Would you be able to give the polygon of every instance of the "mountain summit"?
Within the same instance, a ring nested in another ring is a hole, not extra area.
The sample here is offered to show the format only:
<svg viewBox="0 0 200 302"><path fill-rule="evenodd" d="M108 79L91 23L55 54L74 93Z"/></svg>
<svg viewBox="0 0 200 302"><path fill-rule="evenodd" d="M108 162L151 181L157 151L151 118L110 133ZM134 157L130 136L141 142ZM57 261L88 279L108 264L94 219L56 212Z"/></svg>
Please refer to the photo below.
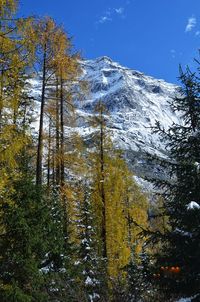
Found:
<svg viewBox="0 0 200 302"><path fill-rule="evenodd" d="M148 154L157 156L160 158L166 157L165 142L161 140L158 135L152 133L152 129L155 125L156 121L159 121L162 127L166 129L174 123L181 124L180 118L174 113L169 104L178 92L178 86L168 83L163 80L154 78L138 71L132 70L113 61L108 57L104 56L93 60L85 60L81 61L81 65L82 71L81 80L88 82L88 93L83 92L80 102L78 98L75 102L77 117L77 123L75 129L73 124L71 127L66 127L66 134L71 132L72 128L77 131L89 146L91 143L94 130L87 121L93 112L96 103L100 100L104 103L109 111L108 123L112 138L115 146L123 151L129 165L137 177L137 179L146 189L149 185L144 180L152 177L160 178L164 177L164 172L159 167L152 164L148 157ZM31 80L33 94L36 99L39 99L40 81L36 80Z"/></svg>
<svg viewBox="0 0 200 302"><path fill-rule="evenodd" d="M77 103L77 112L79 117L78 121L77 130L81 135L85 141L89 141L92 134L93 130L84 120L91 114L96 103L100 100L104 103L110 112L109 121L109 127L111 131L113 140L116 147L123 150L129 164L138 177L142 179L147 177L155 176L162 177L158 168L151 165L147 158L147 154L157 155L159 157L166 157L165 145L156 134L152 134L152 128L155 124L156 120L159 121L162 127L167 128L173 123L180 123L180 119L171 109L169 103L179 91L176 85L168 83L163 80L153 78L142 73L122 66L117 63L112 61L109 57L104 56L93 60L86 60L81 62L83 72L82 79L88 82L89 86L89 92L82 102Z"/></svg>

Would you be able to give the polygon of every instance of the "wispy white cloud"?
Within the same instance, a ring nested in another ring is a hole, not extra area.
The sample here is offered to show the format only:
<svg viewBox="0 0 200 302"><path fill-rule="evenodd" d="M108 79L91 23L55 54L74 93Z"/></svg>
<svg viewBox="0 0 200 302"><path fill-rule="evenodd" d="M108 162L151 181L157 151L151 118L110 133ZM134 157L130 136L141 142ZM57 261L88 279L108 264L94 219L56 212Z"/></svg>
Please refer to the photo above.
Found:
<svg viewBox="0 0 200 302"><path fill-rule="evenodd" d="M197 21L195 17L190 17L187 22L186 29L185 27L185 32L190 32L191 31L196 27Z"/></svg>
<svg viewBox="0 0 200 302"><path fill-rule="evenodd" d="M104 23L114 21L112 20L118 16L122 18L126 17L124 15L125 8L124 7L120 7L118 8L111 8L107 9L107 12L106 10L102 16L101 16L97 22L97 24L102 24Z"/></svg>
<svg viewBox="0 0 200 302"><path fill-rule="evenodd" d="M98 19L98 23L102 24L107 22L112 21L112 18L111 18L107 16L101 16L99 20Z"/></svg>
<svg viewBox="0 0 200 302"><path fill-rule="evenodd" d="M195 36L198 36L196 37L200 36L200 30L198 30L195 32Z"/></svg>
<svg viewBox="0 0 200 302"><path fill-rule="evenodd" d="M122 13L123 15L124 9L123 7L118 7L120 8L114 8L114 10L117 14L121 15Z"/></svg>
<svg viewBox="0 0 200 302"><path fill-rule="evenodd" d="M171 58L174 59L179 58L179 59L183 56L183 52L181 51L179 51L175 49L170 49L170 52L169 50Z"/></svg>
<svg viewBox="0 0 200 302"><path fill-rule="evenodd" d="M137 0L126 0L125 4L128 5L135 2Z"/></svg>
<svg viewBox="0 0 200 302"><path fill-rule="evenodd" d="M176 50L172 49L170 50L171 56L173 59L176 57Z"/></svg>

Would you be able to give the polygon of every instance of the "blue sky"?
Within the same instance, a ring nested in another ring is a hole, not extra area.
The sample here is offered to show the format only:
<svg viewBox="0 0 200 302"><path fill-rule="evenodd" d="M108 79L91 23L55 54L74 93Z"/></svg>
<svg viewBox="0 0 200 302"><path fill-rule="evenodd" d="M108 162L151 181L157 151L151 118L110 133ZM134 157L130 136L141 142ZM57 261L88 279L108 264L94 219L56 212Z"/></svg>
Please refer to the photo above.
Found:
<svg viewBox="0 0 200 302"><path fill-rule="evenodd" d="M193 58L198 56L198 50L200 47L200 0L31 0L20 0L20 14L24 16L31 14L52 16L58 23L63 24L67 32L74 37L73 42L77 50L80 50L84 58L94 58L105 55L110 57L121 64L133 69L135 69L158 78L162 78L171 82L177 82L179 64L187 65L194 67Z"/></svg>

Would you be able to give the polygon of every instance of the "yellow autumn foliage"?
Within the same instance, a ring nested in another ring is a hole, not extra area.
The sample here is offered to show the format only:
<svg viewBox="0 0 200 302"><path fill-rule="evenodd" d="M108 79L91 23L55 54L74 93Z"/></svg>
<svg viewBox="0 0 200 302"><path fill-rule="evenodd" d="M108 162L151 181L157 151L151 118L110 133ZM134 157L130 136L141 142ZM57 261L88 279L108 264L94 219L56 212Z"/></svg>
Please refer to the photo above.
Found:
<svg viewBox="0 0 200 302"><path fill-rule="evenodd" d="M113 157L106 156L105 163L105 177L104 184L106 204L106 231L108 266L108 272L111 277L118 277L122 272L122 270L129 262L131 254L131 248L133 244L136 246L136 250L139 252L141 248L141 242L136 238L141 229L133 222L135 222L143 228L147 227L147 213L148 205L146 197L140 190L138 186L133 179L133 175L129 170L125 162L117 151ZM95 187L92 195L92 199L98 227L98 237L101 238L102 208L102 203L100 193L100 188L101 178L100 171L98 171L98 158L97 156L95 165L96 171L94 182ZM99 247L99 252L101 249L101 244Z"/></svg>
<svg viewBox="0 0 200 302"><path fill-rule="evenodd" d="M110 277L118 278L122 274L123 270L129 262L131 255L132 246L134 245L139 254L142 244L137 237L141 230L147 228L147 214L148 204L146 196L142 193L138 186L133 179L133 175L129 170L127 165L120 151L116 151L110 138L110 134L106 126L109 115L103 104L99 103L96 108L97 113L92 121L92 125L96 130L94 137L96 149L90 156L91 173L93 178L93 190L91 198L94 209L98 241L99 243L98 250L100 255L106 255L107 259L107 271Z"/></svg>
<svg viewBox="0 0 200 302"><path fill-rule="evenodd" d="M16 0L0 0L0 18L6 17L15 12L17 7L18 1Z"/></svg>

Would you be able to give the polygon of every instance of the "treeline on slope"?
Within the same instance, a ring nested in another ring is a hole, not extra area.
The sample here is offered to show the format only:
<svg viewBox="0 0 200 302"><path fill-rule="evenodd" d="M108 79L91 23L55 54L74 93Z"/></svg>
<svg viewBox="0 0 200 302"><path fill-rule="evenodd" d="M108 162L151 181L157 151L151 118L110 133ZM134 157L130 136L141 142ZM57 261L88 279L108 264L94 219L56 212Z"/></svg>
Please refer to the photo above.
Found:
<svg viewBox="0 0 200 302"><path fill-rule="evenodd" d="M131 262L143 272L141 257L144 253L142 249L144 241L136 236L147 227L147 200L133 180L133 176L124 161L121 152L114 149L106 126L109 115L101 101L97 104L94 115L89 122L93 131L93 149L89 151L76 132L68 131L68 126L73 124L75 115L72 99L81 100L80 93L88 85L80 80L81 70L79 64L80 55L73 50L72 41L61 26L58 26L52 18L16 18L17 0L2 0L0 4L0 179L0 302L59 301L122 301L123 297L135 298L129 283L129 266ZM40 99L39 126L37 137L32 130L36 100L31 93L30 81L36 77L41 84Z"/></svg>

